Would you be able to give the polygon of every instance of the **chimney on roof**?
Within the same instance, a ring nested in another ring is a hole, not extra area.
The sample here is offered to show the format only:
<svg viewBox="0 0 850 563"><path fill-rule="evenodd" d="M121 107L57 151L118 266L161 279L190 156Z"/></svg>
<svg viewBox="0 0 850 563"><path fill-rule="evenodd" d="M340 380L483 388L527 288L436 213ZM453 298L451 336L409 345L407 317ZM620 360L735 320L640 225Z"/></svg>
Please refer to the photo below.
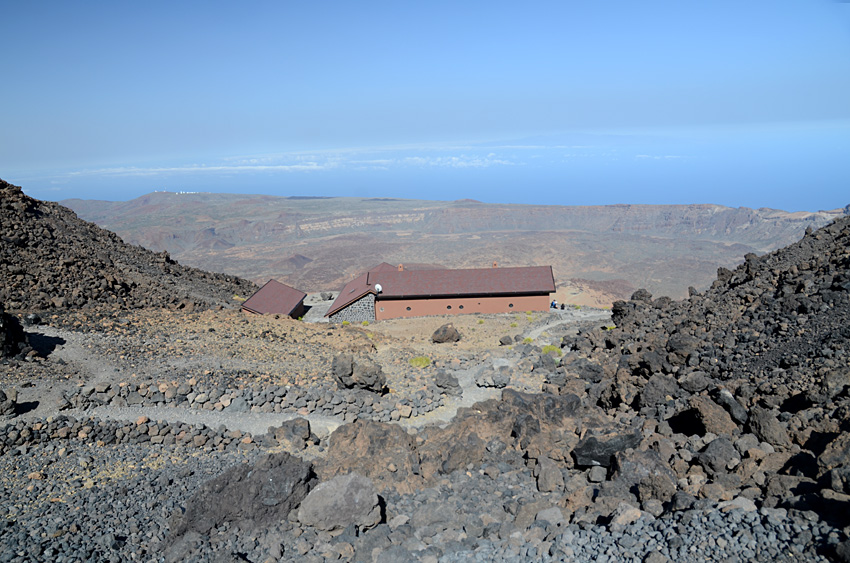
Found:
<svg viewBox="0 0 850 563"><path fill-rule="evenodd" d="M497 263L495 260L492 265L493 268L497 268Z"/></svg>
<svg viewBox="0 0 850 563"><path fill-rule="evenodd" d="M398 271L400 272L404 271L404 269L403 264L399 264L398 267Z"/></svg>

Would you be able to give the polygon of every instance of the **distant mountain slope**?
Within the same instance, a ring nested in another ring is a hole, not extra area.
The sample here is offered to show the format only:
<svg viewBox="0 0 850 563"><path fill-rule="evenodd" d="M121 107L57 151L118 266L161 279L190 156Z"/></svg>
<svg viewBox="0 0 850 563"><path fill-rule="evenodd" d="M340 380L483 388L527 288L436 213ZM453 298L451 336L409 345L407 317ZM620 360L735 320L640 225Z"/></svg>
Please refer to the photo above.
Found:
<svg viewBox="0 0 850 563"><path fill-rule="evenodd" d="M154 250L166 250L187 264L235 274L260 282L272 277L307 291L336 289L353 276L377 262L424 262L454 267L480 267L495 262L507 266L552 264L562 289L558 296L576 303L595 282L617 282L595 286L601 302L626 297L631 289L644 286L657 294L684 297L688 286L705 287L713 280L718 266L734 266L748 252L766 252L797 240L808 226L818 228L844 212L792 213L770 209L729 208L715 205L672 205L550 206L487 204L466 200L447 202L377 198L334 198L308 199L250 195L155 192L127 202L68 200L62 202L84 217L120 234L127 240Z"/></svg>
<svg viewBox="0 0 850 563"><path fill-rule="evenodd" d="M216 306L235 306L234 293L245 297L256 288L252 283L229 275L217 274L182 266L173 261L166 252L155 253L140 247L126 244L115 234L78 218L72 211L56 203L35 200L23 194L20 188L0 180L0 304L11 310L42 310L54 308L87 307L105 304L122 308L156 307L205 308Z"/></svg>

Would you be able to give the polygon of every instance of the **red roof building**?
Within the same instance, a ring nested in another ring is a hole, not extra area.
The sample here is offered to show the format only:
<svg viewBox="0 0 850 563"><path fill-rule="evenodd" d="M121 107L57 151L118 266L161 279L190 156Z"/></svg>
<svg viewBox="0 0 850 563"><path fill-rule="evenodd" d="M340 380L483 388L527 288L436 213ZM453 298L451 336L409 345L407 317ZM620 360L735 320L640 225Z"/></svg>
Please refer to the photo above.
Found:
<svg viewBox="0 0 850 563"><path fill-rule="evenodd" d="M452 314L489 313L501 313L515 311L546 311L549 307L549 295L555 291L554 279L551 266L499 268L467 269L446 269L406 270L400 265L396 268L384 263L349 282L340 293L326 315L330 320L356 322L394 318Z"/></svg>
<svg viewBox="0 0 850 563"><path fill-rule="evenodd" d="M307 294L303 292L272 279L270 280L242 304L242 310L249 313L258 314L269 314L286 315L295 318L302 317L305 311L303 302Z"/></svg>

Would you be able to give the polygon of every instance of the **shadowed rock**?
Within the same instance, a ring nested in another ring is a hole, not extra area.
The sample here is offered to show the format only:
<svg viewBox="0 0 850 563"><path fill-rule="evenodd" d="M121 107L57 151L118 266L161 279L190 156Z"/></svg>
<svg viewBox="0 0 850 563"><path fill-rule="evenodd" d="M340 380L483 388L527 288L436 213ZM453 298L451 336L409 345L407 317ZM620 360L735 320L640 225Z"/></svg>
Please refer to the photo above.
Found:
<svg viewBox="0 0 850 563"><path fill-rule="evenodd" d="M754 407L750 413L749 422L750 427L753 433L763 441L775 446L790 446L790 441L787 431L772 412L766 409L759 407Z"/></svg>
<svg viewBox="0 0 850 563"><path fill-rule="evenodd" d="M355 358L350 354L340 354L333 359L332 366L332 374L340 388L349 389L362 389L377 393L383 393L386 386L386 379L379 365L364 358Z"/></svg>
<svg viewBox="0 0 850 563"><path fill-rule="evenodd" d="M186 503L186 511L172 526L174 538L191 530L203 534L225 522L249 521L258 527L287 518L290 511L302 501L315 482L311 464L285 453L262 456L254 465L242 464L231 468L203 485Z"/></svg>
<svg viewBox="0 0 850 563"><path fill-rule="evenodd" d="M27 339L20 322L17 318L9 314L5 313L3 306L0 304L0 358L17 356L23 354L28 346Z"/></svg>
<svg viewBox="0 0 850 563"><path fill-rule="evenodd" d="M626 433L598 437L590 436L580 441L572 452L577 466L602 466L607 467L611 465L614 454L627 449L637 447L641 440L640 433Z"/></svg>

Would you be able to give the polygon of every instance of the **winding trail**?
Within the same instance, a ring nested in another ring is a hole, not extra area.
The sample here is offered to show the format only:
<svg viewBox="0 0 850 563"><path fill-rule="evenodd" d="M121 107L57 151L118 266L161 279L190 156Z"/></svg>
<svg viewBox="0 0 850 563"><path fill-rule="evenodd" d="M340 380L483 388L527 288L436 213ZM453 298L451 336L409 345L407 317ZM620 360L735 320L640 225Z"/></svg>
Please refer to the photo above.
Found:
<svg viewBox="0 0 850 563"><path fill-rule="evenodd" d="M611 312L607 311L580 309L569 309L564 311L557 310L557 314L562 318L552 321L545 325L533 329L526 334L527 337L535 340L548 330L560 325L571 324L588 321L599 321L611 319Z"/></svg>
<svg viewBox="0 0 850 563"><path fill-rule="evenodd" d="M170 423L200 424L215 429L237 430L257 436L267 433L269 428L279 426L284 422L296 418L304 418L309 421L313 432L320 437L326 437L346 421L341 417L312 414L300 414L295 412L277 413L223 411L211 411L193 408L138 405L125 407L107 406L65 410L60 413L78 418L87 417L126 421L135 421L144 416L154 421ZM422 415L393 422L409 430L414 430L430 425L443 425L451 422L460 408L467 408L479 402L501 397L501 389L478 387L475 382L475 375L498 362L512 361L502 359L489 359L474 367L453 372L457 379L462 392L459 396L445 397L443 406ZM92 357L80 338L74 333L43 327L45 334L55 337L62 337L64 341L56 350L57 357L79 364L90 374L89 384L109 379L118 370L104 358ZM610 318L610 312L594 310L570 310L559 313L558 318L528 332L526 336L536 340L546 331L558 326L590 321L601 321ZM44 417L61 414L42 402L42 408L31 414Z"/></svg>
<svg viewBox="0 0 850 563"><path fill-rule="evenodd" d="M238 430L258 436L267 432L269 427L280 426L283 422L296 418L303 418L309 421L312 430L317 436L326 437L345 422L342 417L326 416L314 414L241 412L213 411L182 407L161 407L140 405L129 407L103 406L86 409L71 409L62 413L77 417L94 417L113 420L134 421L144 416L154 421L170 423L202 424L211 428L223 427L228 430ZM473 377L480 367L455 372L463 394L458 397L447 397L444 405L428 413L394 422L408 429L420 428L427 425L449 423L455 416L459 408L469 407L479 402L501 397L501 390L477 387Z"/></svg>

